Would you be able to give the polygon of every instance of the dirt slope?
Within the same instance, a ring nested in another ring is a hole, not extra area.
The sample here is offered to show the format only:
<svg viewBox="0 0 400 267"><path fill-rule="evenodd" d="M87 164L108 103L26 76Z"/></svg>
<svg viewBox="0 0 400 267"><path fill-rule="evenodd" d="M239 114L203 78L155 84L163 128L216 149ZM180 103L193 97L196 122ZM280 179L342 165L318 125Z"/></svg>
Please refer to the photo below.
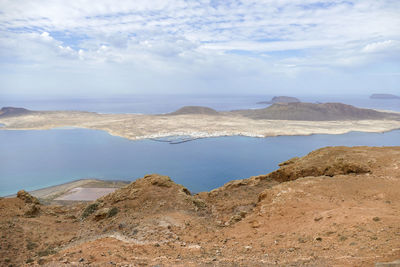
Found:
<svg viewBox="0 0 400 267"><path fill-rule="evenodd" d="M329 147L315 151L304 157L289 160L281 164L280 169L269 174L231 182L218 189L193 195L184 187L176 184L168 177L155 174L146 176L88 205L56 206L40 205L24 193L15 198L0 199L0 223L1 235L0 266L14 266L44 264L48 266L128 266L271 266L276 264L288 266L372 266L378 262L387 262L400 259L400 147L373 148L369 147Z"/></svg>

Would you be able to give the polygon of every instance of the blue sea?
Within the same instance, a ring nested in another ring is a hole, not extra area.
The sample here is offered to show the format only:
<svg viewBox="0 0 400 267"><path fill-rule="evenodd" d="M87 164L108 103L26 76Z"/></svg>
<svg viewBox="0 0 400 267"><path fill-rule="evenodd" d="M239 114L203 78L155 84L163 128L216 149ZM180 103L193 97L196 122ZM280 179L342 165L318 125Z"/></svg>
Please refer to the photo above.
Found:
<svg viewBox="0 0 400 267"><path fill-rule="evenodd" d="M21 189L32 190L85 178L128 180L132 181L150 173L157 173L170 176L174 181L183 185L193 192L208 191L218 187L231 180L245 178L256 175L268 173L278 168L278 163L296 156L303 156L315 149L327 146L358 146L362 145L375 146L400 146L400 130L384 133L363 133L355 132L339 135L286 136L263 138L237 137L224 137L200 139L175 145L149 140L133 141L111 135L102 131L82 129L54 129L52 130L39 130L17 131L0 130L0 196L12 194ZM0 100L0 106L19 106L37 110L82 110L109 113L160 113L171 112L182 106L189 105L202 105L221 110L264 107L255 102L271 99L271 96L132 96L119 99L69 99L48 101L44 100L26 101ZM400 100L371 100L366 97L340 99L338 98L316 97L308 99L299 97L302 101L317 102L341 102L369 108L400 110Z"/></svg>
<svg viewBox="0 0 400 267"><path fill-rule="evenodd" d="M176 145L148 140L132 141L123 138L112 136L102 131L82 129L71 129L67 130L53 129L54 130L0 131L0 195L12 194L21 189L32 190L84 178L93 178L127 180L132 181L150 173L157 173L170 176L173 180L189 188L193 192L207 191L216 188L233 179L238 179L268 173L278 168L278 163L293 157L305 155L311 151L321 147L342 145L349 146L367 145L372 146L387 146L400 145L400 130L384 133L364 133L356 132L340 135L283 136L266 138L234 137L224 137L201 139Z"/></svg>

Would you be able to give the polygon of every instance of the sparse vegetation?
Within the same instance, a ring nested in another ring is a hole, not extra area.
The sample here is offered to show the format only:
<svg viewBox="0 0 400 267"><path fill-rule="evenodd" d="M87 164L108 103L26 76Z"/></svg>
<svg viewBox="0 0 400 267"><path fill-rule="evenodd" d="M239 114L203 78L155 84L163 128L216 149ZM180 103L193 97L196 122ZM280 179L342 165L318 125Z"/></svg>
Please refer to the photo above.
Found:
<svg viewBox="0 0 400 267"><path fill-rule="evenodd" d="M118 208L114 207L112 207L109 211L107 215L108 218L111 217L115 216L119 211Z"/></svg>
<svg viewBox="0 0 400 267"><path fill-rule="evenodd" d="M83 212L81 216L82 219L84 219L91 215L92 214L98 209L99 203L95 202L96 203L93 203L87 206Z"/></svg>
<svg viewBox="0 0 400 267"><path fill-rule="evenodd" d="M26 246L28 250L32 250L38 247L38 244L30 241L28 241Z"/></svg>
<svg viewBox="0 0 400 267"><path fill-rule="evenodd" d="M38 252L37 255L40 257L44 257L55 253L55 250L53 248L49 247L44 250Z"/></svg>

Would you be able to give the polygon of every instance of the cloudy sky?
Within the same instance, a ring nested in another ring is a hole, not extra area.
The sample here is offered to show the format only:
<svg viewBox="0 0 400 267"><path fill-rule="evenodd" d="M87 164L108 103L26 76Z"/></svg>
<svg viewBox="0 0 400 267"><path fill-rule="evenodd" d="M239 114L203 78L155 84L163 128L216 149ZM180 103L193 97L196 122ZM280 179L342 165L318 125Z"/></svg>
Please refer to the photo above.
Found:
<svg viewBox="0 0 400 267"><path fill-rule="evenodd" d="M400 93L400 0L323 1L309 0L248 0L244 1L216 0L185 1L175 0L95 1L0 0L0 95L101 95L147 93L185 93L284 94L359 94L375 92Z"/></svg>

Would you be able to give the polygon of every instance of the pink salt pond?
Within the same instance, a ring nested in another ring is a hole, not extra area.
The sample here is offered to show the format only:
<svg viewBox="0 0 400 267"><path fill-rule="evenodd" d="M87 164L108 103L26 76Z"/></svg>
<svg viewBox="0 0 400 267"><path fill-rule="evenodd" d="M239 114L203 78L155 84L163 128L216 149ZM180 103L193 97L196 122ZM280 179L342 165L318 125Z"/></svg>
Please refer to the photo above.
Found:
<svg viewBox="0 0 400 267"><path fill-rule="evenodd" d="M110 193L114 192L117 188L87 188L77 187L68 191L68 192L57 198L54 200L60 200L79 201L92 201Z"/></svg>

